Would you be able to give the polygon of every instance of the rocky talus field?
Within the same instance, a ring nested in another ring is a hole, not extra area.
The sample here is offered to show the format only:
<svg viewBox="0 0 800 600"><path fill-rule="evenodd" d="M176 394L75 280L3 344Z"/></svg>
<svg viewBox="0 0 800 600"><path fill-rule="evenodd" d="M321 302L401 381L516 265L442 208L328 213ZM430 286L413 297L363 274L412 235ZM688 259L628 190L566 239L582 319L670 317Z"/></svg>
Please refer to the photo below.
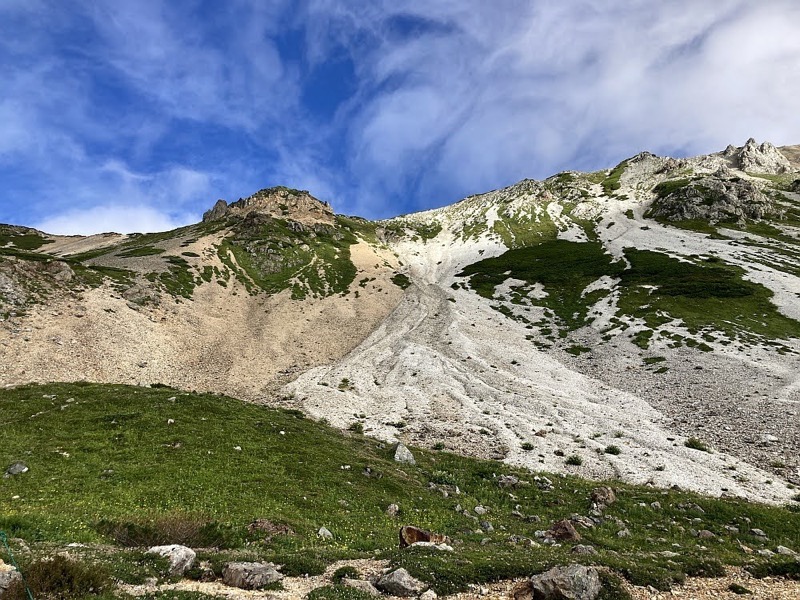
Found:
<svg viewBox="0 0 800 600"><path fill-rule="evenodd" d="M0 469L19 465L0 482L0 526L29 570L70 543L69 562L93 564L106 547L119 549L107 565L117 593L141 597L354 598L400 593L383 579L404 568L421 587L404 581L409 596L670 598L668 590L692 598L735 597L740 587L761 598L800 598L800 267L800 146L781 147L751 141L711 155L677 159L642 152L603 172L566 172L470 197L450 206L376 222L337 214L306 191L276 186L235 202L211 202L202 222L164 233L61 237L15 225L0 225L0 414L6 422ZM145 535L132 547L183 543L196 549L207 571L181 578L127 548L120 531L175 529L158 520L166 515L221 529L217 538ZM283 567L261 591L242 592L223 571L222 559ZM545 596L528 577L576 562L591 570L552 576L587 588L584 596ZM448 549L395 549L398 527L412 524L449 536ZM291 464L307 450L285 429L297 420L310 446L324 439L328 453L306 455L306 470ZM260 519L291 529L287 543L279 535L241 532ZM613 488L620 500L609 513L590 500L597 488ZM552 535L561 519L576 526L585 543ZM351 578L379 588L345 586L333 572L349 565ZM417 457L415 464L394 460L398 443ZM293 450L285 456L260 451L287 443ZM331 496L311 506L320 486L331 486ZM263 485L282 489L243 500ZM139 476L153 488L124 488ZM181 420L204 418L180 432ZM386 517L387 506L398 504L401 513Z"/></svg>

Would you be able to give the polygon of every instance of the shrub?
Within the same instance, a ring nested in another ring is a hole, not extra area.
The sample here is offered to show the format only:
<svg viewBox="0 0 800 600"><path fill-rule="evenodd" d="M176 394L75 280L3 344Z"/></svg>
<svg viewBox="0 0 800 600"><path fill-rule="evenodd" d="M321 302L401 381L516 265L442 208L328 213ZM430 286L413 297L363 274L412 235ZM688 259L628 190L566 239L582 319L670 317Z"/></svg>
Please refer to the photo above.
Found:
<svg viewBox="0 0 800 600"><path fill-rule="evenodd" d="M439 451L444 450L445 446L446 445L442 442L437 442L433 445L433 449Z"/></svg>
<svg viewBox="0 0 800 600"><path fill-rule="evenodd" d="M521 444L521 449L525 451L530 451L534 449L534 447L532 443L528 442L525 442Z"/></svg>
<svg viewBox="0 0 800 600"><path fill-rule="evenodd" d="M349 431L360 434L363 434L364 430L363 424L360 422L356 421L351 424L348 428Z"/></svg>
<svg viewBox="0 0 800 600"><path fill-rule="evenodd" d="M604 450L605 454L617 455L621 454L621 450L619 446L613 445L608 445Z"/></svg>
<svg viewBox="0 0 800 600"><path fill-rule="evenodd" d="M683 443L684 445L689 448L705 452L710 452L709 447L703 442L699 439L695 437L691 437Z"/></svg>
<svg viewBox="0 0 800 600"><path fill-rule="evenodd" d="M566 459L566 463L567 465L578 466L582 465L583 461L581 457L578 455L571 455Z"/></svg>
<svg viewBox="0 0 800 600"><path fill-rule="evenodd" d="M284 575L291 577L299 577L307 575L312 576L324 574L327 564L315 556L307 554L292 554L284 556L281 556L279 560L282 566L281 571Z"/></svg>
<svg viewBox="0 0 800 600"><path fill-rule="evenodd" d="M735 594L740 595L746 595L754 593L747 588L737 583L731 583L728 588L728 590Z"/></svg>
<svg viewBox="0 0 800 600"><path fill-rule="evenodd" d="M346 578L351 579L357 579L361 576L358 571L355 567L351 566L344 566L337 569L332 575L332 581L335 583L341 583L342 580Z"/></svg>
<svg viewBox="0 0 800 600"><path fill-rule="evenodd" d="M191 515L179 514L171 514L149 520L137 519L126 521L101 520L96 527L100 533L111 538L119 545L127 547L136 547L179 544L191 547L208 547L227 548L235 545L230 532L223 529L219 523Z"/></svg>
<svg viewBox="0 0 800 600"><path fill-rule="evenodd" d="M370 594L361 590L337 585L329 585L312 590L306 597L307 600L374 600Z"/></svg>
<svg viewBox="0 0 800 600"><path fill-rule="evenodd" d="M111 585L111 580L106 571L96 565L89 565L60 556L38 561L31 564L24 570L27 585L35 598L46 598L54 600L65 600L102 594ZM3 595L4 600L27 600L25 585L20 580L16 580Z"/></svg>

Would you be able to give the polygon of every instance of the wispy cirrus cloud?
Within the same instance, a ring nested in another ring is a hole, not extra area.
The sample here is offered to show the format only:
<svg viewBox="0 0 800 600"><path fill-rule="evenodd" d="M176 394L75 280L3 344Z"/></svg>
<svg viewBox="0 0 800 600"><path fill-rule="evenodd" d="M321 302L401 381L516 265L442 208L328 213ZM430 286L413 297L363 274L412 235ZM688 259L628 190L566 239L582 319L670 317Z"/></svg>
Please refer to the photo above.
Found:
<svg viewBox="0 0 800 600"><path fill-rule="evenodd" d="M683 0L656 3L633 0L550 2L456 0L393 2L382 0L356 5L329 0L200 2L148 0L132 5L114 2L16 2L0 4L0 186L0 220L104 230L114 207L142 208L142 219L129 216L116 222L152 227L173 226L198 217L217 196L233 200L270 184L307 188L342 212L381 217L442 204L527 177L543 177L567 168L598 169L642 150L681 155L713 151L753 136L780 144L800 142L800 121L794 117L800 90L800 6L792 0L699 2Z"/></svg>

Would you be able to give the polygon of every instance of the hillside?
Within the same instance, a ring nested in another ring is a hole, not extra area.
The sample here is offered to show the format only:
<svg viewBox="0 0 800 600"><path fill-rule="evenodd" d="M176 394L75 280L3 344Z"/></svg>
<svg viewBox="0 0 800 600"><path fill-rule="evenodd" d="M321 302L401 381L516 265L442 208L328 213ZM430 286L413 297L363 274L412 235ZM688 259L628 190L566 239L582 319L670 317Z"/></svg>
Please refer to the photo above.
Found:
<svg viewBox="0 0 800 600"><path fill-rule="evenodd" d="M0 381L8 387L31 382L74 381L170 385L181 389L220 392L248 400L299 409L343 429L357 422L370 435L538 469L780 503L790 500L799 484L800 318L800 187L795 153L752 141L711 155L678 160L641 153L604 172L569 172L472 197L451 206L376 223L338 215L306 192L275 187L230 204L217 203L199 224L160 234L66 238L8 226L0 230L0 326Z"/></svg>
<svg viewBox="0 0 800 600"><path fill-rule="evenodd" d="M630 582L603 571L604 599L652 597L645 586L665 590L690 578L724 575L726 565L736 567L737 579L766 598L791 597L793 583L752 578L784 574L800 577L795 557L771 553L780 546L792 548L800 537L800 520L793 510L613 482L617 499L601 507L591 501L597 484L576 477L541 474L444 452L412 448L417 464L393 460L394 448L357 432L342 433L293 411L275 410L216 395L187 393L172 389L84 384L24 386L0 396L0 418L5 425L0 461L24 460L29 471L0 480L0 529L12 538L9 544L30 577L43 557L59 554L74 564L92 564L91 581L111 598L147 594L149 598L300 598L316 587L330 586L333 570L345 566L362 579L385 568L403 567L442 595L525 576L574 561L612 569ZM263 594L230 590L216 582L224 564L233 560L268 561L280 565L284 580ZM199 565L184 578L168 576L166 562L144 554L141 546L179 542L197 549ZM449 536L452 551L421 547L397 549L397 531L403 524L415 524ZM580 539L545 541L552 523L571 518ZM358 600L364 597L334 585L331 597ZM111 578L119 581L121 596L112 596ZM331 531L331 540L318 537L321 526ZM386 511L394 503L396 515Z"/></svg>

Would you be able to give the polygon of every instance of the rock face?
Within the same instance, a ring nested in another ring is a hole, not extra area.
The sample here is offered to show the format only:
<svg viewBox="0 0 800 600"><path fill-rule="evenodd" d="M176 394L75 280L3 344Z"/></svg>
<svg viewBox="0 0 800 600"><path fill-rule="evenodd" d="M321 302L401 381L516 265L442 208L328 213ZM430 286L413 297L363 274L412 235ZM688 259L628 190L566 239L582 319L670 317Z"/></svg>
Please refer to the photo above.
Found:
<svg viewBox="0 0 800 600"><path fill-rule="evenodd" d="M391 595L403 597L410 597L419 595L427 588L426 584L414 578L404 568L399 568L379 578L375 585L381 591Z"/></svg>
<svg viewBox="0 0 800 600"><path fill-rule="evenodd" d="M191 549L185 546L179 545L167 545L162 546L151 547L147 553L161 556L169 559L170 563L170 575L182 575L193 566L196 559L196 553Z"/></svg>
<svg viewBox="0 0 800 600"><path fill-rule="evenodd" d="M738 165L741 170L754 173L773 174L779 174L793 171L792 166L788 159L774 146L770 142L765 142L759 145L753 138L750 138L737 154Z"/></svg>
<svg viewBox="0 0 800 600"><path fill-rule="evenodd" d="M231 217L244 218L252 214L266 215L275 218L289 219L294 222L306 225L312 225L322 223L333 226L334 220L334 212L328 204L313 197L306 191L280 187L262 189L246 199L241 199L228 205L224 200L218 200L213 207L203 215L203 222L215 221Z"/></svg>
<svg viewBox="0 0 800 600"><path fill-rule="evenodd" d="M716 175L707 177L699 177L680 185L663 184L655 189L660 196L655 200L646 216L651 217L660 217L670 221L703 220L713 223L722 222L733 222L742 223L746 220L762 219L768 216L778 216L782 213L776 207L775 203L751 182L737 177L725 178Z"/></svg>
<svg viewBox="0 0 800 600"><path fill-rule="evenodd" d="M394 458L396 462L408 463L413 465L417 463L413 455L407 447L401 443L398 443L395 451Z"/></svg>
<svg viewBox="0 0 800 600"><path fill-rule="evenodd" d="M596 600L601 590L601 582L596 568L579 565L571 565L567 567L555 567L544 573L536 576L518 586L512 593L513 600Z"/></svg>
<svg viewBox="0 0 800 600"><path fill-rule="evenodd" d="M233 562L227 564L223 571L223 581L226 585L243 589L252 590L259 589L283 579L283 575L277 571L276 567L271 563L261 563Z"/></svg>

